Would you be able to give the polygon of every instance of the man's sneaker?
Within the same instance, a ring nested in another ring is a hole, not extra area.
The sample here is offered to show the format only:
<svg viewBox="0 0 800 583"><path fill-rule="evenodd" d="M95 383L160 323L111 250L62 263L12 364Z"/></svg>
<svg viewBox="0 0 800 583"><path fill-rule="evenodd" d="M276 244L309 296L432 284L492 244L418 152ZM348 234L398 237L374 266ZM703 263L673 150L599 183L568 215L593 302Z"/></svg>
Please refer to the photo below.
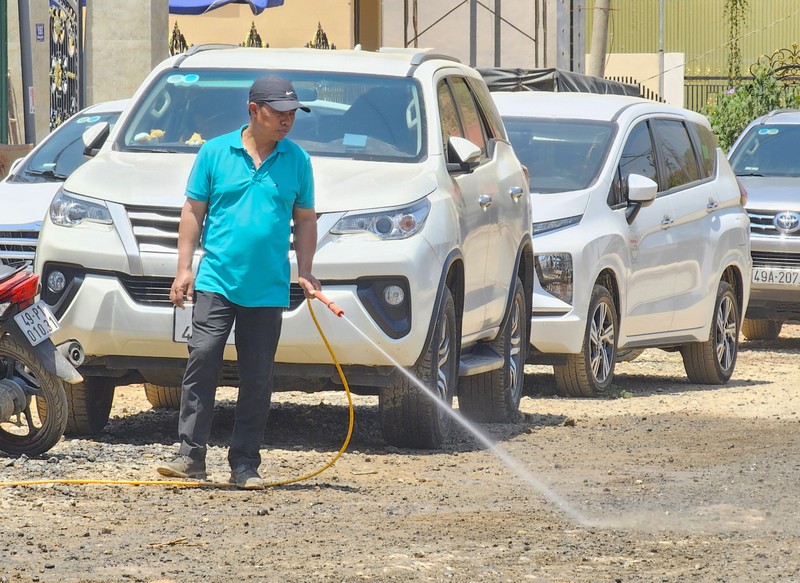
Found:
<svg viewBox="0 0 800 583"><path fill-rule="evenodd" d="M235 484L238 488L248 490L259 490L265 488L265 482L259 475L255 469L247 467L232 470L230 479L230 483Z"/></svg>
<svg viewBox="0 0 800 583"><path fill-rule="evenodd" d="M197 461L185 455L179 455L171 461L160 464L156 469L160 475L171 477L186 478L206 479L207 475L204 461Z"/></svg>

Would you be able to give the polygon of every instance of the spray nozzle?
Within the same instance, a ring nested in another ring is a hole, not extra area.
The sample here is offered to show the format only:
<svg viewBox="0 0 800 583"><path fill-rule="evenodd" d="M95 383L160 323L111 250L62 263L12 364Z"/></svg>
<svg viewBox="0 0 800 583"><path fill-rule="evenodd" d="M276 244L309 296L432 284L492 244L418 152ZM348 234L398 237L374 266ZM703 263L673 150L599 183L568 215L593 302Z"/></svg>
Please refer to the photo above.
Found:
<svg viewBox="0 0 800 583"><path fill-rule="evenodd" d="M339 307L335 303L329 299L320 291L315 291L314 297L318 299L330 309L336 316L341 317L344 315L344 311Z"/></svg>

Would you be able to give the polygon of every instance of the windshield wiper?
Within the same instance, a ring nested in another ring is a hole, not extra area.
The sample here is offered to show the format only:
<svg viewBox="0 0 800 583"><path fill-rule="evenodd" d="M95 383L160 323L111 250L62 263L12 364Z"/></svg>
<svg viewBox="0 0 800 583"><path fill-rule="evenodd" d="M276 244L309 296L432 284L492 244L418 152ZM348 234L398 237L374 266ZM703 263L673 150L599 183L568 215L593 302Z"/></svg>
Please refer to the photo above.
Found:
<svg viewBox="0 0 800 583"><path fill-rule="evenodd" d="M760 173L749 172L747 173L736 173L736 176L748 177L763 177L764 175Z"/></svg>
<svg viewBox="0 0 800 583"><path fill-rule="evenodd" d="M128 146L128 151L144 152L149 153L178 153L178 151L176 150L164 148L146 148L134 147Z"/></svg>
<svg viewBox="0 0 800 583"><path fill-rule="evenodd" d="M65 181L68 176L61 174L57 173L52 169L44 169L40 170L30 169L26 169L25 173L29 175L41 176L57 181Z"/></svg>

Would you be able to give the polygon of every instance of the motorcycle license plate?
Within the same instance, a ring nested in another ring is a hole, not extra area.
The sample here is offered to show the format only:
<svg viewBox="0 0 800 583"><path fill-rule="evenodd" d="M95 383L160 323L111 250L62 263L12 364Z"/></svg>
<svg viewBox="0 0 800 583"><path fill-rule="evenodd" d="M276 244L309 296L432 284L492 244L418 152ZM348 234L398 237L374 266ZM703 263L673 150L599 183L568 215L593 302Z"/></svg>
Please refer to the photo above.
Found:
<svg viewBox="0 0 800 583"><path fill-rule="evenodd" d="M192 334L192 312L193 304L186 302L184 308L174 307L174 315L173 342L187 343ZM232 330L226 342L228 344L235 344L235 330Z"/></svg>
<svg viewBox="0 0 800 583"><path fill-rule="evenodd" d="M47 339L60 328L58 321L45 302L41 300L31 306L20 312L14 316L15 320L33 347Z"/></svg>

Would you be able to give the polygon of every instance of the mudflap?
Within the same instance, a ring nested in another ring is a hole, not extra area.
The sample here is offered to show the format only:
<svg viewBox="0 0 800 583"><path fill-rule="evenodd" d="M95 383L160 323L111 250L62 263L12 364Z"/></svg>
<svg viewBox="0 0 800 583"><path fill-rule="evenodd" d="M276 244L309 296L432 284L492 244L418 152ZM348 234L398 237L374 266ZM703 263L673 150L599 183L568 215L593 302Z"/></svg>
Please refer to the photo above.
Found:
<svg viewBox="0 0 800 583"><path fill-rule="evenodd" d="M10 318L3 325L4 330L19 344L27 348L36 359L40 361L46 371L71 384L77 384L83 382L83 377L77 370L58 350L50 339L46 339L35 346L31 345L29 340L19 327L14 319Z"/></svg>

